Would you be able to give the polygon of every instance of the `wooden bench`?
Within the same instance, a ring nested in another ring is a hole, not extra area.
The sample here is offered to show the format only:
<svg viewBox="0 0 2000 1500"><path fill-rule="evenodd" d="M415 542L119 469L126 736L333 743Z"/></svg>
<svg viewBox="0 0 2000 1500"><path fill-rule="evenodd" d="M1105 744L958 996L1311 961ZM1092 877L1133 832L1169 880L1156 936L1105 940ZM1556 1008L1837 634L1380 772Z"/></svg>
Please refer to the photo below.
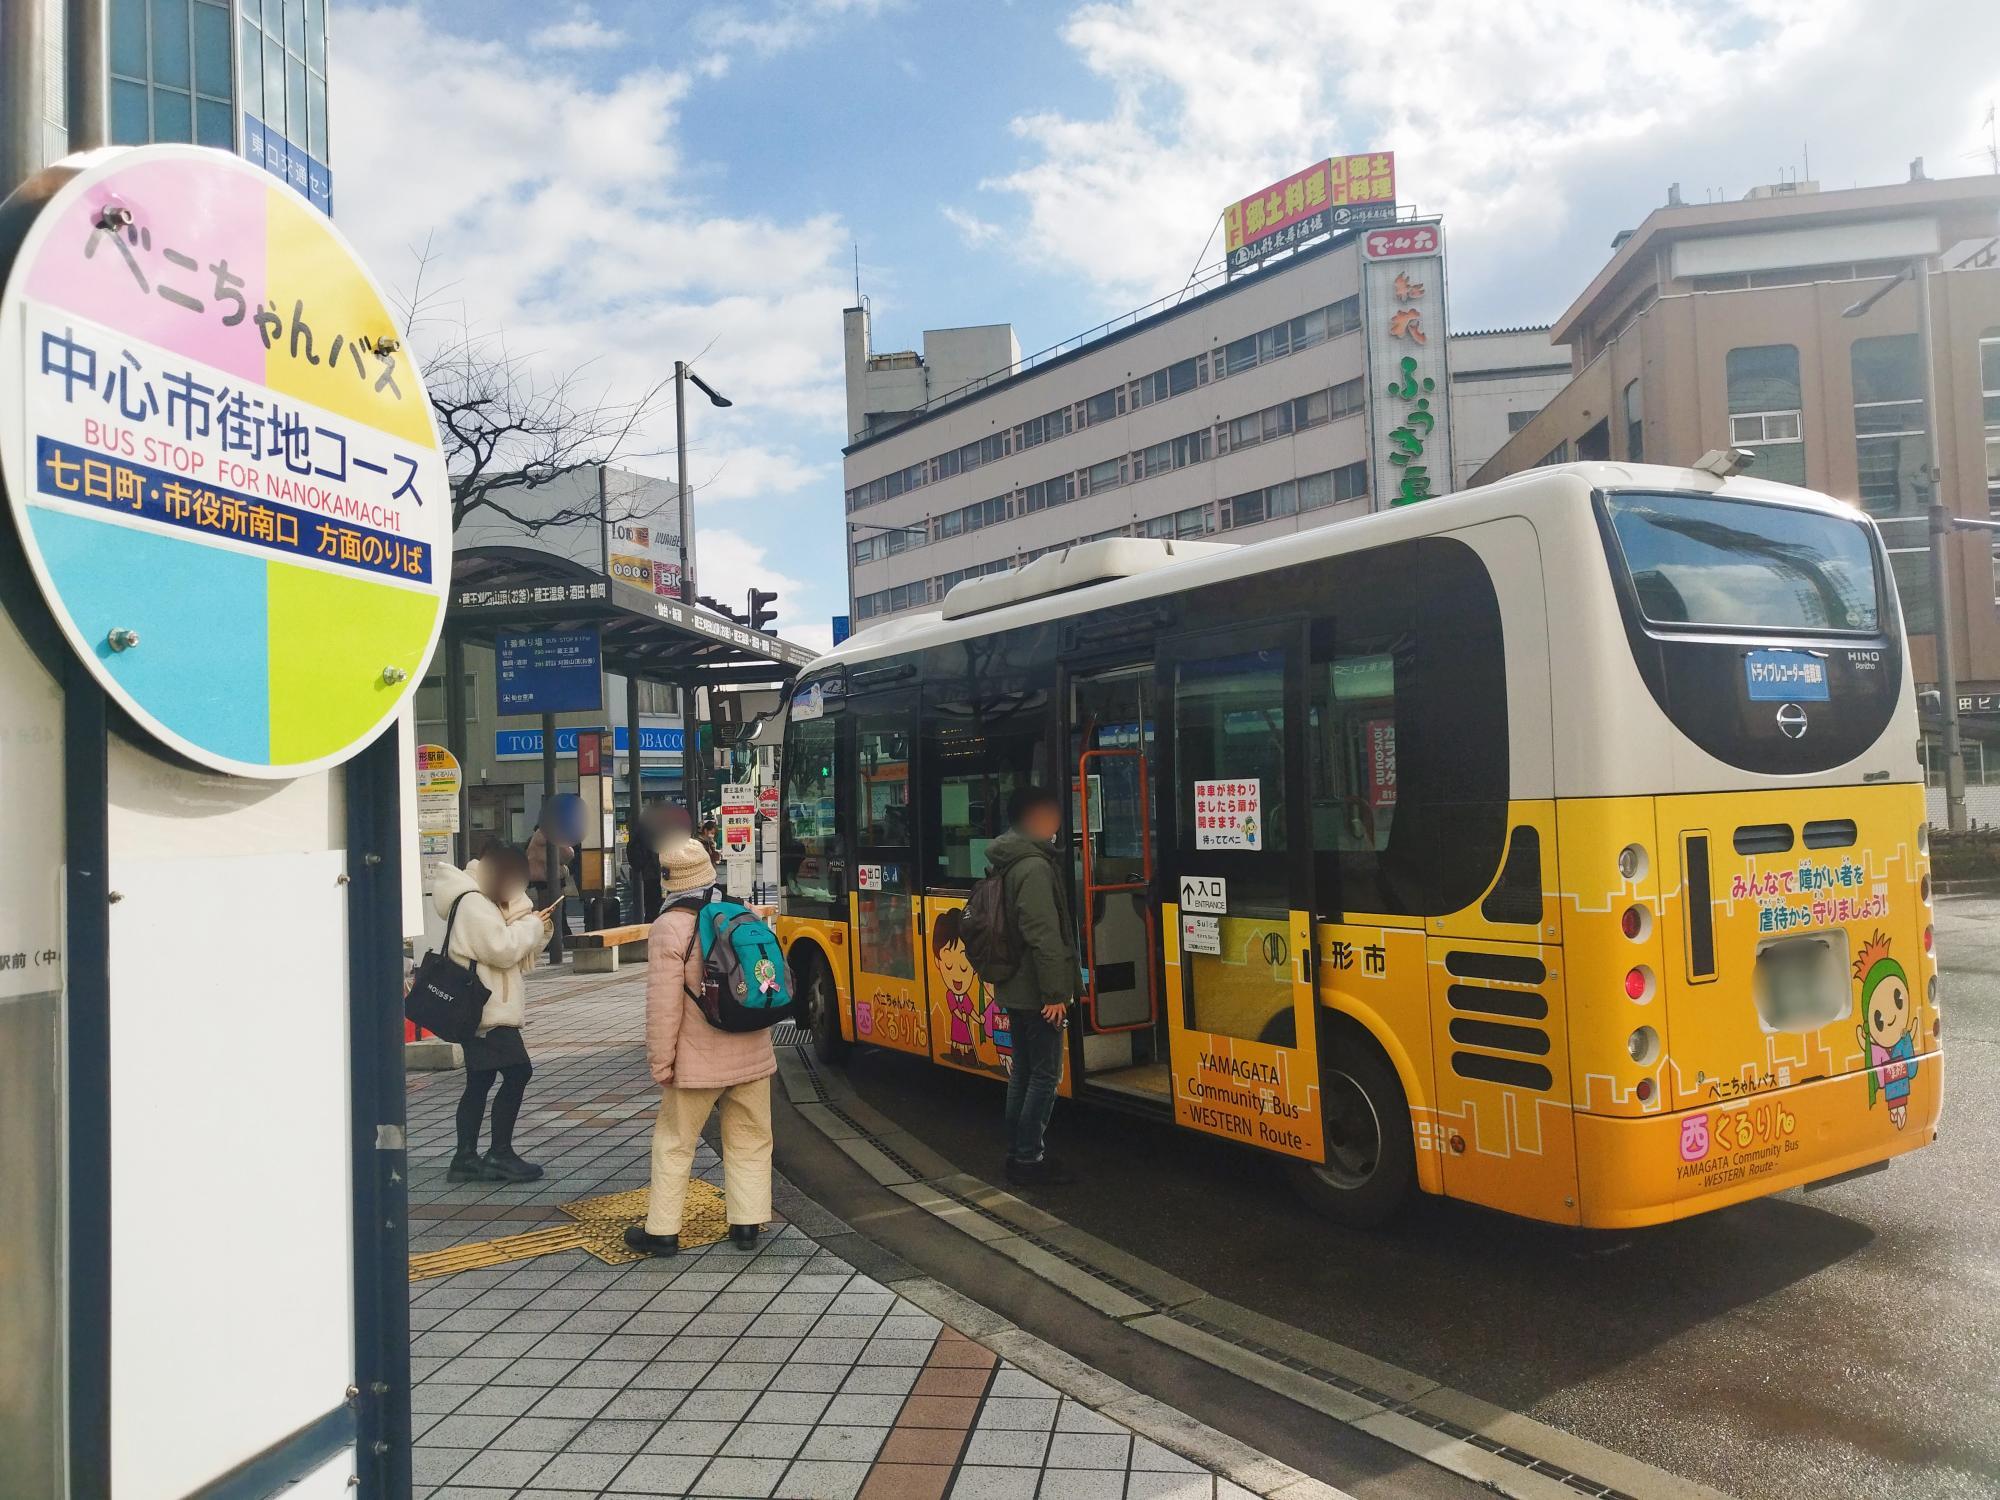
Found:
<svg viewBox="0 0 2000 1500"><path fill-rule="evenodd" d="M651 927L646 924L631 924L581 933L569 940L573 951L574 971L578 973L602 973L615 971L622 961L644 961Z"/></svg>

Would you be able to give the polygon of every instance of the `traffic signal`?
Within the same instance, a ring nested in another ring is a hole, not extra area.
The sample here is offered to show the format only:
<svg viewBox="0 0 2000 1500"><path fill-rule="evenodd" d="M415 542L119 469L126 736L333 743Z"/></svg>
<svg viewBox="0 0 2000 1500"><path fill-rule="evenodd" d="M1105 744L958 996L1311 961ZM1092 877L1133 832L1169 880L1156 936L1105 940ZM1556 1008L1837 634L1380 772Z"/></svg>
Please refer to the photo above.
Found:
<svg viewBox="0 0 2000 1500"><path fill-rule="evenodd" d="M752 630L765 631L775 619L775 610L771 607L777 597L776 591L761 590L753 587L748 592L748 624Z"/></svg>

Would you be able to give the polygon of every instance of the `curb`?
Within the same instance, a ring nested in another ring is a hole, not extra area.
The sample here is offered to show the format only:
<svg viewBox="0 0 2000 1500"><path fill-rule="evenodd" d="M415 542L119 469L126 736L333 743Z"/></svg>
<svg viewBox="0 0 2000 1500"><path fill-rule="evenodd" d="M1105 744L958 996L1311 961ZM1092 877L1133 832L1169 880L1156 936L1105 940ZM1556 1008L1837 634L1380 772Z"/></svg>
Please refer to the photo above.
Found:
<svg viewBox="0 0 2000 1500"><path fill-rule="evenodd" d="M779 1078L795 1109L868 1175L898 1196L1134 1332L1187 1354L1515 1500L1731 1500L1718 1491L1214 1296L960 1169L860 1100L843 1079L815 1064L802 1034L788 1028L778 1036ZM996 1350L1080 1400L1101 1404L1093 1391L1114 1387L1139 1403L1151 1401L1047 1345L1044 1357L1076 1367L1081 1386L1074 1390L995 1343ZM1014 1328L983 1307L939 1286L935 1295L956 1299L957 1316L927 1309L985 1343L984 1327ZM1312 1481L1316 1491L1270 1488L1230 1475L1247 1488L1293 1500L1341 1493ZM1155 1441L1193 1458L1169 1439L1147 1431ZM1125 1412L1106 1409L1137 1428Z"/></svg>

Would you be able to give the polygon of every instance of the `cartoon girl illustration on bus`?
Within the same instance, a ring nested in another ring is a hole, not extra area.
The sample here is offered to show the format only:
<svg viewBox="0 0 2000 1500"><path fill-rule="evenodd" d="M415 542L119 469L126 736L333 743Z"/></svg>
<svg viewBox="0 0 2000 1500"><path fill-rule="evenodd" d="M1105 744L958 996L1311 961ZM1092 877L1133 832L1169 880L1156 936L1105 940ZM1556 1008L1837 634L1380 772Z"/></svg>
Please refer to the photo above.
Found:
<svg viewBox="0 0 2000 1500"><path fill-rule="evenodd" d="M993 999L988 998L983 1017L985 1036L996 1057L998 1070L1011 1076L1011 1024L1009 1013Z"/></svg>
<svg viewBox="0 0 2000 1500"><path fill-rule="evenodd" d="M1852 968L1860 984L1861 1023L1856 1032L1867 1060L1869 1105L1873 1107L1878 1091L1886 1103L1889 1117L1896 1130L1905 1128L1908 1096L1918 1069L1914 1044L1915 1012L1909 981L1900 963L1889 956L1890 940L1878 931L1862 948Z"/></svg>
<svg viewBox="0 0 2000 1500"><path fill-rule="evenodd" d="M963 913L955 908L937 915L931 937L934 962L942 985L948 1020L948 1050L946 1060L963 1067L980 1067L976 1040L980 1022L976 989L979 983L963 943Z"/></svg>

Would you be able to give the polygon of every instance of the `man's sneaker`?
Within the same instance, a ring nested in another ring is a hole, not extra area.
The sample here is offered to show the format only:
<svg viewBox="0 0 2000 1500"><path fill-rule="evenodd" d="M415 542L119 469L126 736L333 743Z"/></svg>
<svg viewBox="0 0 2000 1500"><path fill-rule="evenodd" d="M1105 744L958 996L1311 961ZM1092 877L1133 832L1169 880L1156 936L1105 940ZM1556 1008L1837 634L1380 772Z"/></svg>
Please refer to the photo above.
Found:
<svg viewBox="0 0 2000 1500"><path fill-rule="evenodd" d="M447 1182L456 1184L499 1181L488 1168L485 1160L475 1152L469 1153L460 1152L453 1157L447 1172Z"/></svg>
<svg viewBox="0 0 2000 1500"><path fill-rule="evenodd" d="M1023 1161L1011 1158L1007 1162L1006 1175L1009 1182L1017 1185L1044 1186L1066 1185L1075 1182L1073 1175L1054 1157L1046 1155L1036 1161Z"/></svg>
<svg viewBox="0 0 2000 1500"><path fill-rule="evenodd" d="M545 1174L542 1166L524 1160L512 1151L492 1151L483 1159L491 1180L521 1183L537 1180Z"/></svg>
<svg viewBox="0 0 2000 1500"><path fill-rule="evenodd" d="M730 1224L729 1229L729 1240L738 1249L753 1249L757 1244L762 1227L757 1224Z"/></svg>
<svg viewBox="0 0 2000 1500"><path fill-rule="evenodd" d="M678 1234L670 1235L654 1235L647 1232L642 1224L626 1227L623 1238L628 1247L645 1255L655 1257L670 1257L678 1254L681 1248Z"/></svg>

